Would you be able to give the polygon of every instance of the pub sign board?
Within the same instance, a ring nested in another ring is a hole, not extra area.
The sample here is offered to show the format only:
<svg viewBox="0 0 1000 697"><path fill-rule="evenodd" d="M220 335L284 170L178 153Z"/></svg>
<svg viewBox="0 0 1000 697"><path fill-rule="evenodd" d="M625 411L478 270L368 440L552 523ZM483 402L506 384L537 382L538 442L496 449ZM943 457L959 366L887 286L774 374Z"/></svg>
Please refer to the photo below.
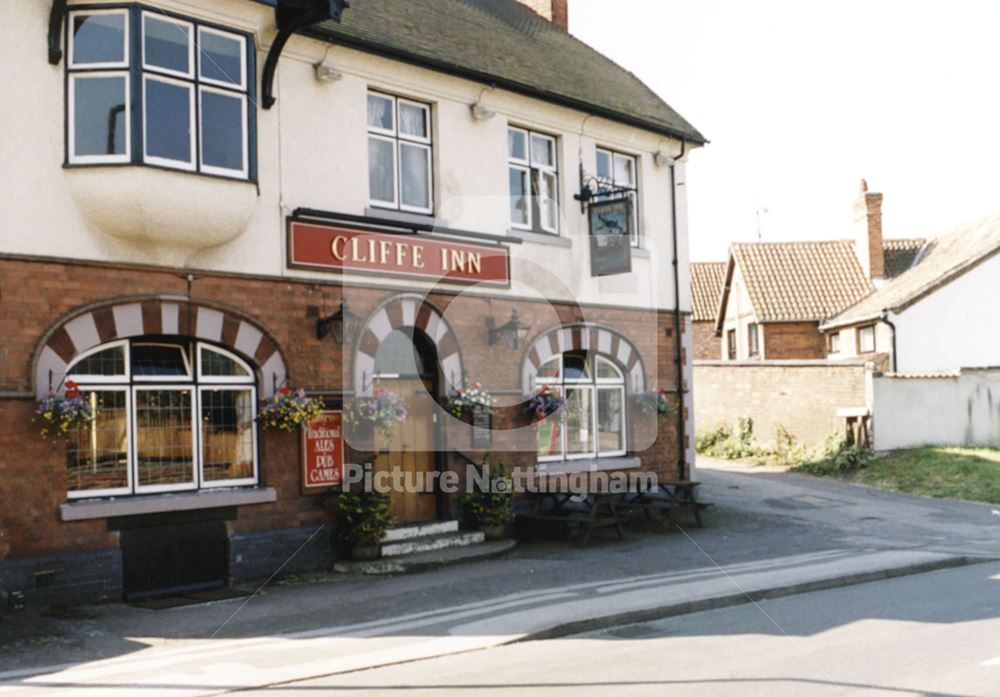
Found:
<svg viewBox="0 0 1000 697"><path fill-rule="evenodd" d="M592 202L588 208L591 248L591 276L601 276L631 272L631 242L632 208L630 200L624 197Z"/></svg>
<svg viewBox="0 0 1000 697"><path fill-rule="evenodd" d="M414 277L461 283L478 283L506 287L510 286L509 253L506 247L473 244L419 235L395 234L309 221L288 220L288 265L293 268Z"/></svg>
<svg viewBox="0 0 1000 697"><path fill-rule="evenodd" d="M308 424L302 431L302 448L303 472L302 487L304 492L318 492L343 483L344 464L343 412L339 410L327 410L322 412L321 417Z"/></svg>

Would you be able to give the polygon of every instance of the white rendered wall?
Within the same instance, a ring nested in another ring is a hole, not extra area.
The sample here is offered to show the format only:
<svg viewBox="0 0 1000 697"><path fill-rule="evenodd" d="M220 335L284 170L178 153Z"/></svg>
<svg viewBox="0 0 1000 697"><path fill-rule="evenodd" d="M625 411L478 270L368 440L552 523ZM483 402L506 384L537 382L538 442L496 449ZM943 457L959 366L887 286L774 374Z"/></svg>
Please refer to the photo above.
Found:
<svg viewBox="0 0 1000 697"><path fill-rule="evenodd" d="M653 164L655 151L680 152L680 144L662 136L500 90L486 90L481 97L498 115L485 123L472 120L468 107L484 91L481 84L302 37L293 37L282 56L276 82L277 103L270 111L257 110L258 187L174 172L144 171L132 194L110 185L122 176L122 168L64 169L64 100L65 60L57 66L47 64L46 30L51 0L19 0L0 26L0 63L17 66L5 83L6 104L19 106L0 110L0 132L17 136L0 139L0 159L17 174L6 177L0 200L0 253L135 263L337 281L340 276L286 269L285 219L297 206L361 215L367 208L366 90L372 88L431 103L433 109L435 210L441 225L499 235L508 234L506 138L507 123L536 129L557 136L560 174L561 236L572 243L569 247L528 242L510 245L514 281L508 294L633 307L673 308L670 190L670 168ZM644 250L633 257L633 273L592 279L586 221L572 195L579 189L578 163L593 174L597 145L635 155L638 160L641 229ZM275 31L272 8L243 0L151 0L148 4L255 34L258 76ZM220 231L218 246L200 250L171 244L172 237L189 224L170 226L172 206L196 220L218 211L225 200L227 220L240 220L241 235ZM136 220L163 220L143 239L127 239L107 233L101 220L130 202L157 208L135 213ZM681 310L690 311L684 162L677 165ZM311 66L324 56L344 77L333 83L317 83ZM384 285L413 289L420 282L379 278ZM106 200L94 192L113 189L117 196ZM143 189L167 195L142 196ZM371 282L369 277L357 276L357 283Z"/></svg>

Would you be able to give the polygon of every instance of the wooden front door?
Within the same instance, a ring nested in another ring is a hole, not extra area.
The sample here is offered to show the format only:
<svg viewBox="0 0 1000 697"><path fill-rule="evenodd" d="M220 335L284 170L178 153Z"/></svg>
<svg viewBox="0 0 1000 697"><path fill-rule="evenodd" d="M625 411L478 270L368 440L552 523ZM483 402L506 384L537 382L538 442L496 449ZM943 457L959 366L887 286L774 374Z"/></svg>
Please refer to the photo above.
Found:
<svg viewBox="0 0 1000 697"><path fill-rule="evenodd" d="M406 487L395 487L391 493L391 512L397 525L437 520L438 516L436 486L426 485L421 493L405 490L414 488L414 482L419 478L420 482L432 482L431 475L436 469L436 435L434 390L433 380L419 377L401 377L397 378L381 378L376 381L379 386L397 393L407 406L408 414L405 421L396 425L390 435L375 434L377 456L374 464L375 472L380 470L404 472Z"/></svg>

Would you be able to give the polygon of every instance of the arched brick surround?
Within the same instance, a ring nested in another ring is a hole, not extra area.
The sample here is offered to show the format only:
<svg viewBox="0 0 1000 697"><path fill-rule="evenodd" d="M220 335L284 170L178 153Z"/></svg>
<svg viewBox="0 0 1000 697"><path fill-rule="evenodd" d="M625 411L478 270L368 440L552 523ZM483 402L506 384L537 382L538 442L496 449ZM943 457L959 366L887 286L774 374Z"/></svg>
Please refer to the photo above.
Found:
<svg viewBox="0 0 1000 697"><path fill-rule="evenodd" d="M646 390L646 373L640 353L631 341L614 330L591 324L575 324L562 326L547 331L536 338L527 348L522 366L522 387L525 394L531 393L531 380L543 363L553 356L567 351L576 350L600 353L614 360L624 369L626 386L629 391L640 392Z"/></svg>
<svg viewBox="0 0 1000 697"><path fill-rule="evenodd" d="M173 335L194 337L226 346L248 357L259 368L261 396L272 397L276 385L281 387L287 376L286 364L276 342L261 326L234 310L170 296L119 299L79 309L61 318L45 336L36 352L33 362L36 392L40 398L50 390L50 374L53 388L59 386L73 358L94 347L114 340L146 335Z"/></svg>
<svg viewBox="0 0 1000 697"><path fill-rule="evenodd" d="M376 309L367 319L358 341L353 365L355 393L360 396L370 394L376 354L381 343L390 332L397 329L415 328L424 332L434 343L437 349L439 363L446 387L449 391L462 385L464 373L459 345L456 334L440 312L422 296L406 294L394 297Z"/></svg>

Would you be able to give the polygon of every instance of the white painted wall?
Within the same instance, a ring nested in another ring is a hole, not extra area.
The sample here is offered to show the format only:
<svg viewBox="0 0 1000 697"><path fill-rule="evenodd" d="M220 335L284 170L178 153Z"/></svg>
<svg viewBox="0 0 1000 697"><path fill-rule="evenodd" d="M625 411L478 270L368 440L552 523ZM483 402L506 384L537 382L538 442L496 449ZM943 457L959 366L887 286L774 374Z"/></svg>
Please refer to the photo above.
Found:
<svg viewBox="0 0 1000 697"><path fill-rule="evenodd" d="M960 368L1000 366L1000 304L997 299L1000 294L1000 256L994 256L919 301L899 314L889 318L896 324L897 338L897 369L901 372L922 372L948 370Z"/></svg>
<svg viewBox="0 0 1000 697"><path fill-rule="evenodd" d="M872 379L873 405L873 441L876 451L934 445L1000 446L1000 369L984 370L971 369L949 376L927 377L901 377L879 376Z"/></svg>
<svg viewBox="0 0 1000 697"><path fill-rule="evenodd" d="M740 266L736 265L733 272L733 277L724 312L724 321L722 334L720 342L720 355L722 360L729 360L728 349L728 333L731 329L736 331L736 356L734 360L749 360L749 325L757 320ZM765 337L763 325L759 325L759 346L763 357Z"/></svg>
<svg viewBox="0 0 1000 697"><path fill-rule="evenodd" d="M49 66L45 41L50 0L19 0L0 26L0 64L19 66L5 82L6 107L0 113L0 160L17 170L0 189L0 253L118 261L335 281L336 275L286 269L285 217L298 206L364 215L367 205L366 91L369 87L432 103L434 127L434 180L437 216L442 225L501 235L508 234L506 132L508 122L557 135L560 172L561 235L573 243L568 248L530 242L511 246L513 282L510 294L635 307L673 308L670 190L670 169L653 164L655 151L679 152L680 144L655 134L500 90L487 90L482 98L498 115L486 123L472 120L468 107L483 92L483 85L303 37L292 38L278 68L276 105L269 111L257 110L259 186L141 168L64 169L64 64ZM647 251L633 258L633 274L591 278L586 221L572 195L579 188L578 165L593 173L598 144L638 156L641 226ZM259 73L276 30L271 8L242 0L150 0L147 4L254 33ZM684 162L677 165L681 309L690 310ZM334 83L317 83L311 66L325 56L345 77ZM380 283L412 289L422 283L379 278ZM220 229L220 218L242 229Z"/></svg>

